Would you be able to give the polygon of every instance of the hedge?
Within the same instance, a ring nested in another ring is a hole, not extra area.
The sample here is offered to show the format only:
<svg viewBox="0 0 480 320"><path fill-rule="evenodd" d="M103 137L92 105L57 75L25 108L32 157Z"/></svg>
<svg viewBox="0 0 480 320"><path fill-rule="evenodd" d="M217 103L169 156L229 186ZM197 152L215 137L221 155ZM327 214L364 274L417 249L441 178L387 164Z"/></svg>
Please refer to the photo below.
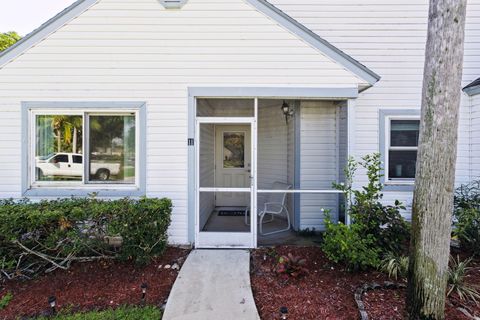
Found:
<svg viewBox="0 0 480 320"><path fill-rule="evenodd" d="M137 200L127 198L111 201L92 198L74 198L35 202L26 199L21 201L7 200L0 200L0 272L2 277L13 278L18 276L29 278L42 271L48 272L58 268L68 269L71 263L77 261L89 261L99 259L109 259L132 260L138 263L146 263L153 257L163 253L167 245L167 230L171 222L172 201L167 199L142 198Z"/></svg>

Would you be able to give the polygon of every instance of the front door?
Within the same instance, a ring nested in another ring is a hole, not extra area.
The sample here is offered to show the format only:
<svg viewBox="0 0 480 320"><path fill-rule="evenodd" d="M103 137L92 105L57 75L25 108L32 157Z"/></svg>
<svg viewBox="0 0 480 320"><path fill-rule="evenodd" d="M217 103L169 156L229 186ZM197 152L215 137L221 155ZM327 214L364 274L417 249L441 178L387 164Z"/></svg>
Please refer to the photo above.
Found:
<svg viewBox="0 0 480 320"><path fill-rule="evenodd" d="M215 173L216 187L223 188L247 188L250 186L251 172L251 134L250 125L217 125L215 128ZM216 197L216 207L244 207L249 206L249 195L244 193L219 193Z"/></svg>

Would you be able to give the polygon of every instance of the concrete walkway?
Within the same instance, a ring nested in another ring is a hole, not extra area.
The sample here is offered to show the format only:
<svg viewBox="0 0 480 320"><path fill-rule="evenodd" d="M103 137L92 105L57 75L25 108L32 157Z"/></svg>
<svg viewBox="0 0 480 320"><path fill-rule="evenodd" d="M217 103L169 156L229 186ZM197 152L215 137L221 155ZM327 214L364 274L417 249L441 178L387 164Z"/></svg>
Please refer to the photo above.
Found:
<svg viewBox="0 0 480 320"><path fill-rule="evenodd" d="M250 263L250 253L245 250L195 250L189 255L180 272L170 294L162 320L221 320L234 319L255 320L260 319L254 301L251 289L249 269Z"/></svg>

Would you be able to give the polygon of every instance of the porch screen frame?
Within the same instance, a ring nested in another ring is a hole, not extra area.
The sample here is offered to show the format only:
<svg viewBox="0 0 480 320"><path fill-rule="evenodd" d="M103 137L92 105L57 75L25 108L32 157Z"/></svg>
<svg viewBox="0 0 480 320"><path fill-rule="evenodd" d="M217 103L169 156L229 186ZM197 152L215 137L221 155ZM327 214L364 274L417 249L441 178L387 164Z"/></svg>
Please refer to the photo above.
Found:
<svg viewBox="0 0 480 320"><path fill-rule="evenodd" d="M207 231L201 231L199 217L200 199L199 195L203 192L214 193L228 192L237 193L250 193L250 212L257 212L257 201L256 197L257 179L257 124L256 122L258 109L258 99L254 97L254 117L202 117L196 116L196 99L195 102L195 141L197 145L195 149L195 186L194 233L195 245L199 244L199 239L200 233L210 233ZM203 124L241 124L250 125L251 129L251 157L250 188L234 188L200 187L200 144L200 126ZM220 236L225 233L234 238L236 237L240 239L241 235L251 234L251 245L244 248L255 248L257 245L257 215L250 214L250 228L249 232L209 232L216 236ZM243 246L239 246L235 248L243 248Z"/></svg>
<svg viewBox="0 0 480 320"><path fill-rule="evenodd" d="M251 201L253 204L251 212L256 213L258 194L273 193L285 193L298 195L303 194L339 194L343 192L332 189L298 189L284 190L258 189L257 172L258 152L258 105L259 99L278 99L343 101L347 102L348 114L348 136L347 157L354 156L354 136L355 124L354 120L355 100L358 96L358 87L340 88L295 88L289 87L285 88L263 87L190 87L189 92L189 157L189 173L193 173L194 179L189 179L188 215L189 227L188 236L191 243L196 242L197 228L197 221L198 189L210 192L223 192L225 188L200 188L198 172L196 165L199 150L196 146L198 125L197 110L197 99L231 98L254 99L254 117L200 117L202 123L252 123L252 152L253 156L252 167L252 197ZM257 214L251 214L252 223L253 241L252 247L256 249L258 242ZM231 188L227 188L229 192L237 190ZM351 220L347 215L347 224ZM238 189L241 193L243 188Z"/></svg>

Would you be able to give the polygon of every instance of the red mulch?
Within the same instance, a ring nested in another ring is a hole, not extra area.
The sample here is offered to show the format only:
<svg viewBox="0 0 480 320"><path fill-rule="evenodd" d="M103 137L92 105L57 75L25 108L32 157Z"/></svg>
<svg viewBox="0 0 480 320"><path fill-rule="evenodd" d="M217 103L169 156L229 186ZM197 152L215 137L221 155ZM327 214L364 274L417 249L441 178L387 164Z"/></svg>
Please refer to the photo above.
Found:
<svg viewBox="0 0 480 320"><path fill-rule="evenodd" d="M297 320L320 319L359 319L359 314L354 298L354 293L357 287L367 282L374 282L381 283L389 280L385 275L376 271L351 273L344 270L342 266L329 262L319 247L295 247L283 246L272 249L265 248L257 250L252 253L252 284L254 296L260 315L263 320L279 319L279 311L282 306L287 306L289 313L288 318ZM381 289L368 292L363 299L370 319L381 320L405 319L405 289ZM307 259L308 275L299 279L291 278L286 280L273 271L276 261L272 253L279 255L293 254ZM447 302L446 311L446 319L469 319L456 308L461 306L467 309L473 315L480 315L480 307L473 303L461 302L454 297L450 297ZM470 275L470 281L480 285L480 262L471 265L473 269Z"/></svg>
<svg viewBox="0 0 480 320"><path fill-rule="evenodd" d="M0 311L0 319L15 319L20 316L32 316L44 313L49 310L47 300L49 296L56 296L58 309L66 308L73 312L112 308L122 305L139 305L141 298L141 292L140 285L145 282L148 286L146 297L146 304L161 306L167 298L179 271L164 268L158 269L159 265L173 264L177 261L183 262L190 250L169 247L163 256L154 260L146 266L138 266L130 262L101 261L75 264L67 271L59 270L30 281L10 281L0 288L0 297L9 292L13 293L13 298L6 308Z"/></svg>

